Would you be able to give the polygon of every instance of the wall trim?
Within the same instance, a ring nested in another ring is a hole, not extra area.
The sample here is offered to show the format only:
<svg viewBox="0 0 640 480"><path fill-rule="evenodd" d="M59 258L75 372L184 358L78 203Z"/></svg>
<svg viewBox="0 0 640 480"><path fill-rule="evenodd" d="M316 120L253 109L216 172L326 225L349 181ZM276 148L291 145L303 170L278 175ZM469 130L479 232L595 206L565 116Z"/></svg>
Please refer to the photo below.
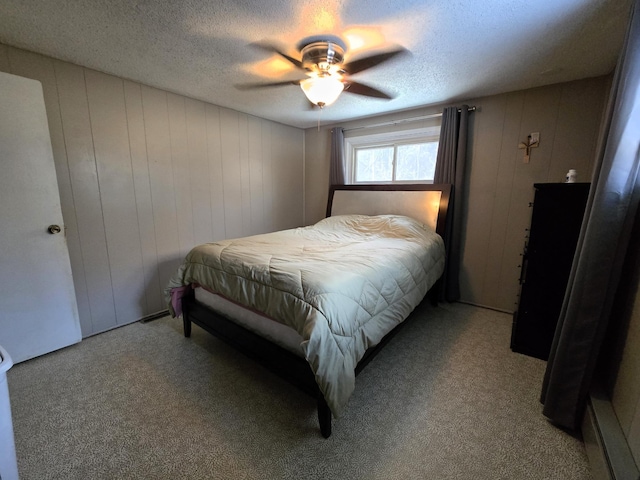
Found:
<svg viewBox="0 0 640 480"><path fill-rule="evenodd" d="M490 306L474 302L463 300L457 300L458 303L462 303L465 304L495 311L512 315L515 313L515 310L511 310L503 309L498 307Z"/></svg>
<svg viewBox="0 0 640 480"><path fill-rule="evenodd" d="M594 480L640 480L640 473L630 450L625 436L617 418L610 400L607 396L600 392L594 390L589 398L582 426L582 430L585 446L591 467Z"/></svg>

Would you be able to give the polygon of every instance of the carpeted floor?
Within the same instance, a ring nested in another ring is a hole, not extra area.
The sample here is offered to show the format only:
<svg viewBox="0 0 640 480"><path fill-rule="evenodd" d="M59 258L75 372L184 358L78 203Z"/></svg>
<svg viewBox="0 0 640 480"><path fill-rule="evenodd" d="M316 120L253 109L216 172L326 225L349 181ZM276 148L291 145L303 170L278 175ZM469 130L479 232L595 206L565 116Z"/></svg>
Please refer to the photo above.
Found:
<svg viewBox="0 0 640 480"><path fill-rule="evenodd" d="M19 468L22 479L433 479L591 479L583 442L549 424L542 415L538 399L545 362L509 351L511 316L463 304L441 304L437 309L425 303L417 309L409 323L357 378L355 392L344 415L333 422L333 435L325 440L318 431L315 401L195 326L192 339L183 338L181 321L167 317L147 323L136 323L87 339L75 346L14 366L8 373Z"/></svg>

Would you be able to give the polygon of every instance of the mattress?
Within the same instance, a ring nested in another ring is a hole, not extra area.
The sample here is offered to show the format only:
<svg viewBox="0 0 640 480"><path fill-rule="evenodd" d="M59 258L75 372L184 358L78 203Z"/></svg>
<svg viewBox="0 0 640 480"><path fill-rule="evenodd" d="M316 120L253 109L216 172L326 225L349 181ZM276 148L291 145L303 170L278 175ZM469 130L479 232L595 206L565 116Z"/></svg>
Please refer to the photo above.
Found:
<svg viewBox="0 0 640 480"><path fill-rule="evenodd" d="M172 291L191 284L197 284L241 306L270 318L295 331L301 338L300 347L333 414L337 417L343 411L355 386L355 367L368 348L376 345L384 336L407 317L441 275L444 269L445 257L442 238L429 227L411 218L397 215L342 215L327 218L312 226L201 245L192 250L171 280L166 291L168 302Z"/></svg>

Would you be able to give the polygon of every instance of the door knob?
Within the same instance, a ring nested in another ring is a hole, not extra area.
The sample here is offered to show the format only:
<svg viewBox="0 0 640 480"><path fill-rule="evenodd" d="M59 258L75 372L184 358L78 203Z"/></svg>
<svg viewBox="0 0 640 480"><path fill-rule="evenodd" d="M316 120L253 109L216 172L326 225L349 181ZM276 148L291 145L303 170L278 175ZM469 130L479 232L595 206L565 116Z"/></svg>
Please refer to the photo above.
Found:
<svg viewBox="0 0 640 480"><path fill-rule="evenodd" d="M61 232L61 227L58 225L50 225L47 230L51 234L56 234Z"/></svg>

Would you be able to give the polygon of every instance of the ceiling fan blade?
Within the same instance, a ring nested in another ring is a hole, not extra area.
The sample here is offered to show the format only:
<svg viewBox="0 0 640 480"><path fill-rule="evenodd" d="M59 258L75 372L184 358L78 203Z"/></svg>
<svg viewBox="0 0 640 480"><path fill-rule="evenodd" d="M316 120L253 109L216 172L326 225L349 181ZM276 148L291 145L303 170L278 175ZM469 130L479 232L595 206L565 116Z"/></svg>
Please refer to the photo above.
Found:
<svg viewBox="0 0 640 480"><path fill-rule="evenodd" d="M382 91L369 86L365 85L361 83L350 81L345 82L345 87L344 92L373 97L384 99L391 99L394 98Z"/></svg>
<svg viewBox="0 0 640 480"><path fill-rule="evenodd" d="M283 86L290 85L299 85L303 80L291 80L287 81L268 83L256 83L238 84L234 85L236 89L243 90L249 90L263 88Z"/></svg>
<svg viewBox="0 0 640 480"><path fill-rule="evenodd" d="M257 48L280 55L296 67L304 70L303 66L301 61L294 58L284 53L281 49L274 45L269 43L263 42L254 42L249 45Z"/></svg>
<svg viewBox="0 0 640 480"><path fill-rule="evenodd" d="M355 60L344 65L343 68L349 75L352 75L380 64L393 58L400 54L408 52L405 48L399 49L377 54Z"/></svg>

